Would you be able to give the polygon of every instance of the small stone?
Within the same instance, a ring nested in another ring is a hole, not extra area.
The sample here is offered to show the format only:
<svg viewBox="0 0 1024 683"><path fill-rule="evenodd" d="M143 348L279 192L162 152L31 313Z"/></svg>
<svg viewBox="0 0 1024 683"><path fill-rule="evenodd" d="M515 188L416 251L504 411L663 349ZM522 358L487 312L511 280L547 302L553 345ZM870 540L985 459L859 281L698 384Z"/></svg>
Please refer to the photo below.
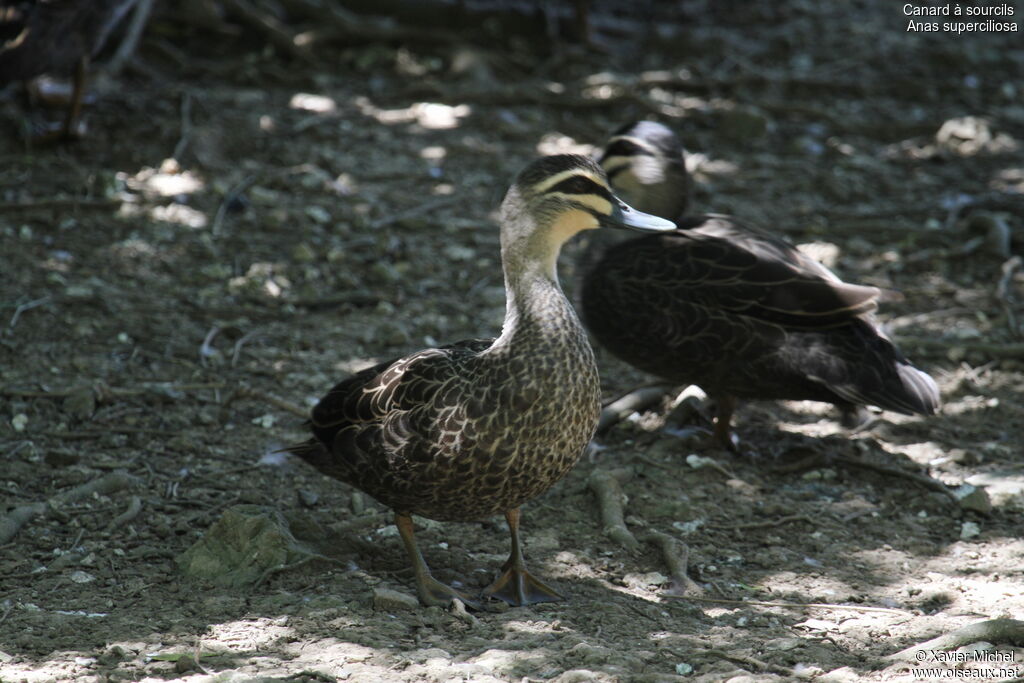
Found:
<svg viewBox="0 0 1024 683"><path fill-rule="evenodd" d="M198 663L194 657L190 655L183 655L175 660L174 668L176 673L185 673L198 670Z"/></svg>
<svg viewBox="0 0 1024 683"><path fill-rule="evenodd" d="M306 215L312 219L315 223L324 224L330 222L331 216L327 210L321 207L315 205L306 207L305 211Z"/></svg>
<svg viewBox="0 0 1024 683"><path fill-rule="evenodd" d="M974 511L984 514L990 513L992 509L992 505L985 490L974 486L970 484L963 484L953 491L962 509Z"/></svg>
<svg viewBox="0 0 1024 683"><path fill-rule="evenodd" d="M27 415L23 413L18 413L12 417L10 422L13 429L18 432L24 431L27 425L29 420Z"/></svg>
<svg viewBox="0 0 1024 683"><path fill-rule="evenodd" d="M851 667L843 667L826 673L817 678L816 681L827 683L854 683L861 680L861 675Z"/></svg>
<svg viewBox="0 0 1024 683"><path fill-rule="evenodd" d="M960 535L961 540L967 540L978 536L981 532L980 525L971 521L965 521L962 525Z"/></svg>
<svg viewBox="0 0 1024 683"><path fill-rule="evenodd" d="M95 396L91 387L85 386L73 388L62 403L63 410L67 413L79 419L87 419L91 417L95 410Z"/></svg>
<svg viewBox="0 0 1024 683"><path fill-rule="evenodd" d="M998 508L1006 508L1019 511L1024 510L1024 477L1017 471L1009 470L1005 471L994 471L973 475L966 480L968 484L982 488L988 495L992 506Z"/></svg>
<svg viewBox="0 0 1024 683"><path fill-rule="evenodd" d="M719 132L726 137L736 141L749 141L763 136L768 130L769 122L766 116L760 112L753 109L743 108L735 108L723 112L719 124Z"/></svg>
<svg viewBox="0 0 1024 683"><path fill-rule="evenodd" d="M419 608L419 602L416 596L409 594L382 587L375 587L373 593L373 604L374 608L382 611L405 610L415 610Z"/></svg>
<svg viewBox="0 0 1024 683"><path fill-rule="evenodd" d="M789 651L801 647L804 643L802 639L798 638L778 638L766 642L763 646L767 649L783 652Z"/></svg>
<svg viewBox="0 0 1024 683"><path fill-rule="evenodd" d="M309 263L315 261L318 256L311 246L303 242L292 248L292 258L296 261L302 263Z"/></svg>
<svg viewBox="0 0 1024 683"><path fill-rule="evenodd" d="M95 580L95 577L88 573L80 570L72 572L69 577L72 582L82 584L91 582Z"/></svg>

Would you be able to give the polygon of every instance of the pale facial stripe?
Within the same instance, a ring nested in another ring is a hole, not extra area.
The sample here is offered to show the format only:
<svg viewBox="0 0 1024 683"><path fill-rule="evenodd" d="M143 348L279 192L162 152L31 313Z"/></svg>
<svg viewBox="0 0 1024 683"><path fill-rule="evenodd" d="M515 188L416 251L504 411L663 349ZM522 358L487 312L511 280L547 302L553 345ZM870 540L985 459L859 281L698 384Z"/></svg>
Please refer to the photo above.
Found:
<svg viewBox="0 0 1024 683"><path fill-rule="evenodd" d="M601 187L605 187L605 182L597 176L582 169L574 168L576 169L568 169L559 173L552 175L540 182L534 187L534 191L538 194L545 193L560 183L575 176L579 176L588 179Z"/></svg>
<svg viewBox="0 0 1024 683"><path fill-rule="evenodd" d="M596 194L574 194L559 192L551 192L548 196L557 196L578 204L582 204L591 209L594 214L606 216L611 215L613 208L612 202Z"/></svg>

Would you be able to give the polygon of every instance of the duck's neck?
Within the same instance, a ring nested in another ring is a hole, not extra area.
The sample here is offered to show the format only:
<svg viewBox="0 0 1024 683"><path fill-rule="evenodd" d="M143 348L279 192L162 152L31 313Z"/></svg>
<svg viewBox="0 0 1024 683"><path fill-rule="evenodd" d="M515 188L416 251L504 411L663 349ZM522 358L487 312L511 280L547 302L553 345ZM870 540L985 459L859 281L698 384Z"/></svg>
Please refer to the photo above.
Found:
<svg viewBox="0 0 1024 683"><path fill-rule="evenodd" d="M538 332L540 340L556 342L560 338L580 334L582 329L576 314L564 294L558 281L556 266L560 245L551 246L540 238L525 244L503 245L502 252L506 292L506 314L501 334L494 344L496 348L512 347L518 342L528 338L536 340Z"/></svg>

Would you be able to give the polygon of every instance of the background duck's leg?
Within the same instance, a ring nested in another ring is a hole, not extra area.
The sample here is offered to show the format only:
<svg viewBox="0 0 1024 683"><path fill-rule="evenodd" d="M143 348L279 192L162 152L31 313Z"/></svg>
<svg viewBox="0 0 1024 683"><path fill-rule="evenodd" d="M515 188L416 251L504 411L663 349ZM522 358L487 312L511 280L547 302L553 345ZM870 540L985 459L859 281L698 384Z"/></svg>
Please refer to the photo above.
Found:
<svg viewBox="0 0 1024 683"><path fill-rule="evenodd" d="M72 97L63 126L62 134L65 141L80 138L79 121L83 107L85 95L89 62L89 56L82 56L77 62L74 76Z"/></svg>
<svg viewBox="0 0 1024 683"><path fill-rule="evenodd" d="M503 566L501 575L483 591L483 596L499 598L512 605L517 606L542 602L551 602L563 599L560 594L531 575L526 568L519 539L519 509L515 508L505 513L511 536L511 550L509 558Z"/></svg>
<svg viewBox="0 0 1024 683"><path fill-rule="evenodd" d="M469 597L442 583L433 578L415 540L412 520L410 516L395 512L395 521L404 545L412 563L418 595L422 603L428 606L448 606L456 597L471 607L477 607L476 603Z"/></svg>
<svg viewBox="0 0 1024 683"><path fill-rule="evenodd" d="M715 397L716 404L714 426L714 437L721 447L734 452L738 451L738 441L731 431L731 421L737 402L736 398L730 395L720 395Z"/></svg>
<svg viewBox="0 0 1024 683"><path fill-rule="evenodd" d="M76 140L83 137L84 129L80 124L80 119L84 104L89 58L84 56L77 61L70 97L67 101L65 117L62 123L48 122L44 127L44 132L32 137L32 143L38 145L47 145Z"/></svg>

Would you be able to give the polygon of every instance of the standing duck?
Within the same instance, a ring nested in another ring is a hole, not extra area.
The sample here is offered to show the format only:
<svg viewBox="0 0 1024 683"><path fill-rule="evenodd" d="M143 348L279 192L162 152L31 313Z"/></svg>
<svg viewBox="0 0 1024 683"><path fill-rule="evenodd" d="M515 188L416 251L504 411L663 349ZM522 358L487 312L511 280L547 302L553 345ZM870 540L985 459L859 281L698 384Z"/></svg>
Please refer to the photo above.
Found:
<svg viewBox="0 0 1024 683"><path fill-rule="evenodd" d="M500 337L492 340L472 340L430 349L368 368L339 383L313 408L310 425L314 437L288 450L325 474L359 488L394 510L396 524L412 563L419 597L425 605L444 605L456 598L473 605L471 598L432 578L413 536L412 514L440 521L475 521L503 512L511 534L511 552L500 576L482 593L518 605L559 599L560 595L527 572L518 535L519 506L546 491L569 471L593 436L600 410L600 388L593 355L584 331L558 283L555 265L561 246L576 233L601 226L626 227L642 230L671 230L673 223L635 211L613 196L602 168L587 157L563 155L539 159L522 170L502 202L500 239L508 309Z"/></svg>
<svg viewBox="0 0 1024 683"><path fill-rule="evenodd" d="M727 216L714 214L685 216L690 186L680 142L668 127L652 122L639 122L620 129L610 140L600 161L615 189L642 210L675 220L679 229L660 235L635 238L609 247L593 243L585 255L581 303L582 318L597 341L621 359L639 369L676 383L697 384L716 401L714 436L723 447L736 448L730 426L737 399L779 399L823 401L836 405L848 417L865 404L905 414L935 414L939 404L939 390L930 376L913 366L871 320L880 292L877 288L844 283L835 274L785 241Z"/></svg>
<svg viewBox="0 0 1024 683"><path fill-rule="evenodd" d="M65 119L59 130L49 137L70 140L78 135L78 119L82 107L88 61L102 48L110 33L138 0L0 0L0 86L14 81L27 80L43 74L64 73L74 69L74 89Z"/></svg>

